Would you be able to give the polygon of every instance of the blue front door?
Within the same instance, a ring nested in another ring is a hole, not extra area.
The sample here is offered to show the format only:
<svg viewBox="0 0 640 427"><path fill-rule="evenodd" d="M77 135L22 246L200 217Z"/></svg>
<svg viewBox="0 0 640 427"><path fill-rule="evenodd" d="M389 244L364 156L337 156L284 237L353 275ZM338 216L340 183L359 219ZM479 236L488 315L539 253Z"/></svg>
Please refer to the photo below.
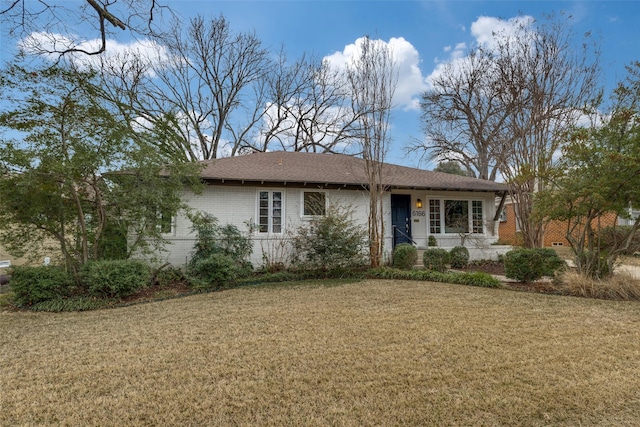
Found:
<svg viewBox="0 0 640 427"><path fill-rule="evenodd" d="M391 194L391 208L393 239L393 247L400 243L411 243L411 195L405 195Z"/></svg>

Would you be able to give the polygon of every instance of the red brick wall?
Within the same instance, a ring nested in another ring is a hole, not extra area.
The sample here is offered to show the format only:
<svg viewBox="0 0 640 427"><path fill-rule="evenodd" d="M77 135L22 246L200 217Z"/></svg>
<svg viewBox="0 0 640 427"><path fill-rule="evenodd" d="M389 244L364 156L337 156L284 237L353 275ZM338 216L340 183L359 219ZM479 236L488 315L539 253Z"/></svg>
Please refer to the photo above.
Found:
<svg viewBox="0 0 640 427"><path fill-rule="evenodd" d="M507 220L499 223L499 238L502 243L513 245L522 245L522 240L519 236L519 232L516 231L516 217L513 204L509 203L504 205L507 215ZM544 236L544 247L557 246L568 246L569 244L566 238L566 222L553 221L546 225ZM604 216L601 221L601 227L613 226L618 218L613 212Z"/></svg>

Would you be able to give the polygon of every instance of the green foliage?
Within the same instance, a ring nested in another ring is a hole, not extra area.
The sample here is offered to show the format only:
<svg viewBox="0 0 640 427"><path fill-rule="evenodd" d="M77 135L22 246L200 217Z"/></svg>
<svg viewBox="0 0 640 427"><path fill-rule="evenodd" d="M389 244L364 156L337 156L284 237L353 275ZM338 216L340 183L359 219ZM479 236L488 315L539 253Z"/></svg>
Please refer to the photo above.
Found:
<svg viewBox="0 0 640 427"><path fill-rule="evenodd" d="M14 293L13 301L19 306L26 306L71 295L74 291L74 282L72 277L65 269L55 266L17 266L13 268L10 285Z"/></svg>
<svg viewBox="0 0 640 427"><path fill-rule="evenodd" d="M252 243L248 234L244 234L238 230L236 226L228 224L224 226L220 226L217 219L212 214L201 212L197 212L189 216L192 223L192 231L196 232L197 236L197 240L194 246L194 251L190 264L193 265L201 260L210 258L213 254L220 254L228 256L241 266L246 266L249 257L252 251Z"/></svg>
<svg viewBox="0 0 640 427"><path fill-rule="evenodd" d="M576 266L579 273L596 278L612 274L616 259L624 250L624 239L602 239L603 234L602 225L607 224L606 217L612 214L626 216L629 205L640 207L640 62L628 67L629 76L626 82L621 82L614 92L611 110L604 112L598 117L597 125L590 128L579 128L568 134L568 139L552 176L555 185L537 194L536 205L542 217L567 222L567 238L576 256ZM598 268L602 264L600 257L606 253L608 269ZM640 218L632 226L632 230L640 230Z"/></svg>
<svg viewBox="0 0 640 427"><path fill-rule="evenodd" d="M393 253L393 265L395 268L411 270L416 264L418 256L416 247L408 243L401 243L396 246Z"/></svg>
<svg viewBox="0 0 640 427"><path fill-rule="evenodd" d="M151 252L162 247L164 241L161 228L157 227L159 212L174 215L182 206L179 193L185 186L187 176L194 176L198 165L174 164L173 160L160 155L153 144L163 140L164 135L134 130L131 126L132 121L123 111L125 105L112 106L94 73L60 65L44 69L26 68L16 64L5 68L0 83L6 102L0 106L0 132L8 136L0 145L0 199L3 205L0 211L0 241L14 254L26 253L44 242L55 241L68 269L78 281L79 268L88 261L102 258L123 258L133 251Z"/></svg>
<svg viewBox="0 0 640 427"><path fill-rule="evenodd" d="M472 273L442 272L430 270L404 270L384 268L378 268L370 271L367 276L372 278L383 279L415 280L437 282L458 284L492 288L496 288L501 286L500 281L487 273L477 272Z"/></svg>
<svg viewBox="0 0 640 427"><path fill-rule="evenodd" d="M366 229L356 223L352 218L352 209L341 206L330 205L323 216L315 216L306 224L299 227L292 240L294 252L294 262L298 267L305 268L330 270L336 268L362 265L365 261Z"/></svg>
<svg viewBox="0 0 640 427"><path fill-rule="evenodd" d="M166 287L174 284L179 282L186 283L188 282L188 279L184 272L181 269L170 266L168 268L164 268L158 271L154 275L153 280L153 284L162 287Z"/></svg>
<svg viewBox="0 0 640 427"><path fill-rule="evenodd" d="M148 286L151 278L149 267L143 262L135 260L104 260L102 261L93 261L85 264L82 269L81 274L83 283L88 289L89 293L93 295L119 298L129 295L146 286Z"/></svg>
<svg viewBox="0 0 640 427"><path fill-rule="evenodd" d="M428 240L428 246L431 247L437 247L438 245L437 240L434 235L429 235Z"/></svg>
<svg viewBox="0 0 640 427"><path fill-rule="evenodd" d="M464 268L468 265L470 256L469 252L467 248L462 246L457 246L453 248L449 251L450 259L450 263L452 268Z"/></svg>
<svg viewBox="0 0 640 427"><path fill-rule="evenodd" d="M189 273L197 278L193 283L194 288L203 290L210 289L214 289L231 285L243 274L238 264L231 256L221 253L213 253L205 258L198 258L190 264Z"/></svg>
<svg viewBox="0 0 640 427"><path fill-rule="evenodd" d="M107 300L94 298L86 296L75 296L68 298L57 298L37 303L29 308L33 311L54 312L65 312L84 311L95 310L107 307L110 302Z"/></svg>
<svg viewBox="0 0 640 427"><path fill-rule="evenodd" d="M445 249L439 248L432 248L430 249L426 249L423 254L423 262L425 269L440 272L444 272L446 269L446 265L450 262L450 258L449 254Z"/></svg>
<svg viewBox="0 0 640 427"><path fill-rule="evenodd" d="M564 262L557 255L554 250L546 248L542 249L537 248L533 249L515 249L506 253L504 261L505 271L505 276L522 282L528 282L537 280L544 276L553 276L557 270L563 266Z"/></svg>

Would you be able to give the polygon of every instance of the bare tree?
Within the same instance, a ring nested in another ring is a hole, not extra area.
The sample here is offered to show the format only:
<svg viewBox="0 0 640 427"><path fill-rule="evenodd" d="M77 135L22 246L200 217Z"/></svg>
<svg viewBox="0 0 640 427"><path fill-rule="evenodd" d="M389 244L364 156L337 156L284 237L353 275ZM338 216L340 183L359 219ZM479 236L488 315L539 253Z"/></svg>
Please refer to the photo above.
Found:
<svg viewBox="0 0 640 427"><path fill-rule="evenodd" d="M446 65L432 81L433 87L422 95L423 120L426 142L418 144L411 149L425 151L433 159L457 161L471 170L480 178L495 180L500 173L507 183L520 220L524 244L529 247L542 246L544 226L541 221L534 219L533 194L546 186L546 175L559 153L564 133L577 123L585 107L597 96L598 54L587 34L581 48L575 49L574 38L567 20L548 17L544 24L534 26L530 20L521 20L515 31L494 33L493 43L475 47L467 57L455 60Z"/></svg>
<svg viewBox="0 0 640 427"><path fill-rule="evenodd" d="M392 106L392 100L397 84L397 70L387 45L364 36L360 41L360 53L347 68L346 74L351 90L353 114L357 119L358 127L356 135L359 141L365 163L365 171L368 178L369 204L369 248L371 267L380 266L384 251L384 194L386 190L384 183L384 162L389 140L388 130Z"/></svg>
<svg viewBox="0 0 640 427"><path fill-rule="evenodd" d="M568 131L577 125L586 108L598 95L598 83L599 71L597 50L585 40L581 49L574 48L573 37L566 20L550 20L536 28L522 27L516 36L497 37L496 62L502 103L509 107L509 116L505 126L507 138L503 141L508 148L500 169L506 180L519 217L524 244L528 247L539 247L543 245L544 223L534 215L534 193L544 190L548 184L550 170L559 155Z"/></svg>
<svg viewBox="0 0 640 427"><path fill-rule="evenodd" d="M444 65L440 72L430 82L432 87L423 93L421 102L423 130L427 139L414 145L410 150L424 153L432 160L456 161L480 179L495 180L500 166L500 160L506 147L504 143L505 122L510 112L499 95L500 88L497 84L495 70L496 66L494 55L486 48L479 46L473 49L466 58L457 59Z"/></svg>
<svg viewBox="0 0 640 427"><path fill-rule="evenodd" d="M97 55L105 52L107 37L117 31L128 30L136 34L149 34L155 32L153 24L163 12L170 13L170 9L164 3L157 0L85 0L79 8L68 6L64 3L45 0L32 1L26 0L1 0L0 5L0 16L5 34L10 37L23 37L37 32L38 37L26 38L27 46L31 51L42 54L54 54L60 57L70 53L77 53L89 55ZM86 44L90 37L80 40L72 40L62 34L77 34L77 27L89 26L92 37L99 40L99 44Z"/></svg>
<svg viewBox="0 0 640 427"><path fill-rule="evenodd" d="M328 62L304 56L298 61L290 65L286 61L286 56L280 55L281 60L275 71L268 76L269 97L270 103L267 108L259 141L261 145L254 148L260 151L276 148L289 151L332 152L344 152L349 150L353 144L352 135L356 120L351 108L349 86L341 72L331 67Z"/></svg>
<svg viewBox="0 0 640 427"><path fill-rule="evenodd" d="M233 33L227 21L222 17L206 20L200 16L191 20L185 32L177 20L169 32L158 40L158 58L139 58L134 53L109 62L103 61L102 68L113 100L136 114L129 118L139 126L163 129L167 134L162 150L189 161L207 160L218 157L224 149L228 155L234 155L246 142L257 128L265 113L267 89L266 77L273 68L268 52L253 33Z"/></svg>

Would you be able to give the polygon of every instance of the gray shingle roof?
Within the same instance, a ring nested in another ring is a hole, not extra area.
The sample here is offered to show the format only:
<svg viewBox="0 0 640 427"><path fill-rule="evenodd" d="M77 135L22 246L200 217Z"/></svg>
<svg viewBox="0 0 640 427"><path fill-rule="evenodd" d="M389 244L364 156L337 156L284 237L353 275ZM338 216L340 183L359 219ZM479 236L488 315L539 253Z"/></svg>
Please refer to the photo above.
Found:
<svg viewBox="0 0 640 427"><path fill-rule="evenodd" d="M290 184L291 185L329 185L366 186L368 181L364 167L365 163L363 159L346 155L337 154L294 152L267 152L205 161L201 176L204 180ZM443 190L456 190L498 192L506 190L505 185L491 181L389 164L385 164L383 171L385 185L393 188Z"/></svg>

